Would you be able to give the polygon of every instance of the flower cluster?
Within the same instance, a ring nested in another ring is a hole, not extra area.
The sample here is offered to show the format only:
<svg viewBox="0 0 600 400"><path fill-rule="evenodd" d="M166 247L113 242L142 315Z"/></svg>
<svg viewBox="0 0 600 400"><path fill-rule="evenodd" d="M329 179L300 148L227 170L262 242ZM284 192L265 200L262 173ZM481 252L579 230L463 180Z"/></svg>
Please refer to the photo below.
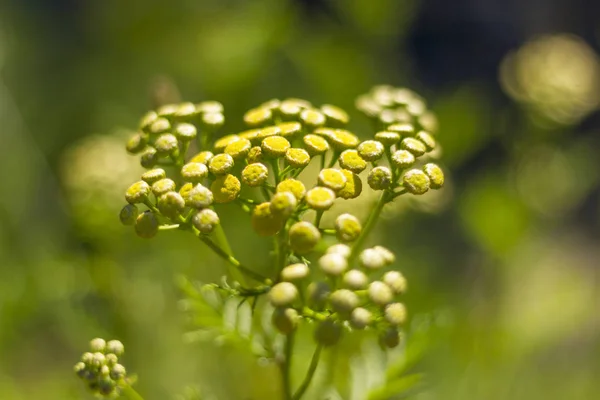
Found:
<svg viewBox="0 0 600 400"><path fill-rule="evenodd" d="M119 358L124 352L124 346L120 341L114 340L106 341L100 338L95 338L90 343L90 351L83 354L80 361L74 367L74 371L86 384L93 393L105 397L117 397L120 391L123 387L129 385L126 381L126 371L124 366L119 363Z"/></svg>

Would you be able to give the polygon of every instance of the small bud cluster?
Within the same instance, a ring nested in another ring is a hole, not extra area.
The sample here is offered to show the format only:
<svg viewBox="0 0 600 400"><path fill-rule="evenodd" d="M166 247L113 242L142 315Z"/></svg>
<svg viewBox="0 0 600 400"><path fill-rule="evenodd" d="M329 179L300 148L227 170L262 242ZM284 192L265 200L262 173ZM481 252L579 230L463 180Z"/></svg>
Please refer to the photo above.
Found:
<svg viewBox="0 0 600 400"><path fill-rule="evenodd" d="M304 263L289 264L281 271L279 283L274 285L268 295L270 303L275 308L272 318L273 325L282 333L287 335L293 332L301 320L305 320L315 322L314 337L317 342L325 346L335 345L344 331L371 329L378 332L381 344L386 347L393 348L399 344L400 335L399 331L406 319L406 308L398 299L406 290L406 280L400 272L388 269L395 262L395 256L391 251L381 246L365 249L359 254L357 263L351 259L352 250L347 244L336 244L329 247L324 255L318 259L318 270L311 274L311 267Z"/></svg>
<svg viewBox="0 0 600 400"><path fill-rule="evenodd" d="M95 338L90 343L90 351L83 354L80 361L74 367L74 371L86 384L93 393L102 397L117 397L121 387L126 384L126 370L124 366L119 363L119 358L124 352L124 346L120 341L114 340L106 341L100 338Z"/></svg>

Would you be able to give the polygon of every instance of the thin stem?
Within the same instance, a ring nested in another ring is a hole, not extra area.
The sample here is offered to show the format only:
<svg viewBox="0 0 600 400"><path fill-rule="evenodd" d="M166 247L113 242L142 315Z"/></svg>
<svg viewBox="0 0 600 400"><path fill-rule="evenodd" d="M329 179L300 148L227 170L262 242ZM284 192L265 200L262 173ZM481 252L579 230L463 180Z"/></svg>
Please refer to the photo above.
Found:
<svg viewBox="0 0 600 400"><path fill-rule="evenodd" d="M357 255L365 241L368 236L374 227L386 203L390 201L389 196L387 191L383 191L378 201L368 217L366 222L363 227L360 235L353 245L351 254L349 258L350 263Z"/></svg>
<svg viewBox="0 0 600 400"><path fill-rule="evenodd" d="M294 395L292 400L300 400L310 385L316 371L319 363L322 347L319 343L316 348L313 354L310 365L304 380Z"/></svg>
<svg viewBox="0 0 600 400"><path fill-rule="evenodd" d="M320 223L324 212L321 210L317 210L316 213L315 222L314 224L316 228L319 228Z"/></svg>
<svg viewBox="0 0 600 400"><path fill-rule="evenodd" d="M281 172L279 163L279 159L275 159L270 161L270 163L273 169L273 173L275 180L275 185L279 184L279 183L281 179Z"/></svg>
<svg viewBox="0 0 600 400"><path fill-rule="evenodd" d="M293 351L294 339L294 334L293 332L286 336L284 351L284 359L280 366L281 370L282 382L284 397L287 400L292 400L292 392L290 376L291 363Z"/></svg>
<svg viewBox="0 0 600 400"><path fill-rule="evenodd" d="M246 275L258 281L263 282L267 280L267 278L261 275L242 265L237 259L230 255L220 247L216 244L209 238L199 234L199 238L214 252L234 267L235 267L234 271L237 271ZM243 278L243 276L239 275Z"/></svg>
<svg viewBox="0 0 600 400"><path fill-rule="evenodd" d="M332 157L329 163L328 168L332 168L338 160L338 159L341 153L341 152L337 151L337 150L333 152Z"/></svg>
<svg viewBox="0 0 600 400"><path fill-rule="evenodd" d="M159 230L173 230L178 229L180 228L180 224L173 224L169 225L163 225L159 226Z"/></svg>
<svg viewBox="0 0 600 400"><path fill-rule="evenodd" d="M143 397L128 384L127 385L121 388L123 395L124 395L131 400L144 400Z"/></svg>

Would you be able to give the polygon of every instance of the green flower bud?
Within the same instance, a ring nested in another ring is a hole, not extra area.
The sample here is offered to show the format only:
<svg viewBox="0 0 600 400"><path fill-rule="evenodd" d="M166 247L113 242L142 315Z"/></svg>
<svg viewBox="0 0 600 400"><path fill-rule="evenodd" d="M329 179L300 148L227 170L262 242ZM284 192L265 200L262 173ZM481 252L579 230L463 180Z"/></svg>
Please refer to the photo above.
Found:
<svg viewBox="0 0 600 400"><path fill-rule="evenodd" d="M388 85L379 85L372 88L372 96L373 100L383 107L390 107L394 105L394 98L395 92L393 87Z"/></svg>
<svg viewBox="0 0 600 400"><path fill-rule="evenodd" d="M225 118L223 114L219 112L211 112L202 114L200 123L201 127L205 129L210 132L214 132L225 124Z"/></svg>
<svg viewBox="0 0 600 400"><path fill-rule="evenodd" d="M254 208L251 219L251 223L254 230L261 236L272 236L278 233L282 228L284 224L284 220L281 216L273 214L270 202L264 202Z"/></svg>
<svg viewBox="0 0 600 400"><path fill-rule="evenodd" d="M208 169L206 165L202 163L195 162L191 162L184 165L181 169L181 177L187 182L195 183L199 183L207 177L208 173Z"/></svg>
<svg viewBox="0 0 600 400"><path fill-rule="evenodd" d="M133 225L135 222L139 213L139 212L138 208L134 205L132 204L128 204L121 209L119 216L120 220L122 224L127 226L129 225Z"/></svg>
<svg viewBox="0 0 600 400"><path fill-rule="evenodd" d="M158 198L157 206L161 213L166 216L170 218L176 218L184 210L186 203L182 196L178 192L173 191L165 193Z"/></svg>
<svg viewBox="0 0 600 400"><path fill-rule="evenodd" d="M420 117L419 115L418 121L422 128L427 131L429 132L436 133L438 130L438 122L437 118L434 113L430 111L425 111Z"/></svg>
<svg viewBox="0 0 600 400"><path fill-rule="evenodd" d="M288 192L279 192L274 195L271 200L270 205L271 212L275 215L283 218L287 218L292 214L295 209L297 205L297 201L295 197L292 193Z"/></svg>
<svg viewBox="0 0 600 400"><path fill-rule="evenodd" d="M383 278L383 282L390 287L394 294L404 294L407 288L407 283L406 279L400 272L396 271L389 271L384 274Z"/></svg>
<svg viewBox="0 0 600 400"><path fill-rule="evenodd" d="M372 281L368 288L368 296L371 301L375 304L380 306L384 306L392 302L393 298L393 293L390 287L384 283L380 281Z"/></svg>
<svg viewBox="0 0 600 400"><path fill-rule="evenodd" d="M171 130L171 125L170 123L167 119L163 118L157 118L148 128L148 133L154 135L162 134Z"/></svg>
<svg viewBox="0 0 600 400"><path fill-rule="evenodd" d="M203 209L210 206L213 202L214 199L213 192L206 187L201 184L196 184L188 193L184 198L186 205L193 208L199 209Z"/></svg>
<svg viewBox="0 0 600 400"><path fill-rule="evenodd" d="M398 346L400 342L400 333L396 327L388 327L385 331L380 334L379 340L382 346L389 348L394 348Z"/></svg>
<svg viewBox="0 0 600 400"><path fill-rule="evenodd" d="M376 251L382 256L386 265L390 265L394 263L396 259L394 253L390 250L382 246L376 246L372 249Z"/></svg>
<svg viewBox="0 0 600 400"><path fill-rule="evenodd" d="M106 348L106 342L104 339L100 338L95 338L90 341L90 350L93 352L99 352L104 353L104 352Z"/></svg>
<svg viewBox="0 0 600 400"><path fill-rule="evenodd" d="M168 178L164 178L153 183L151 189L152 187L152 191L156 196L160 196L168 192L173 191L176 189L176 185L174 181Z"/></svg>
<svg viewBox="0 0 600 400"><path fill-rule="evenodd" d="M382 110L382 107L373 100L370 96L366 95L362 95L357 98L354 106L368 117L373 118L377 117Z"/></svg>
<svg viewBox="0 0 600 400"><path fill-rule="evenodd" d="M268 168L264 165L260 163L254 163L246 166L243 170L241 174L241 178L243 183L251 187L256 187L260 186L266 182L268 177Z"/></svg>
<svg viewBox="0 0 600 400"><path fill-rule="evenodd" d="M118 357L116 354L112 353L107 353L106 356L106 365L110 367L115 365L118 361Z"/></svg>
<svg viewBox="0 0 600 400"><path fill-rule="evenodd" d="M336 253L341 255L346 258L350 257L351 251L351 250L349 246L344 244L336 244L331 246L327 249L326 253Z"/></svg>
<svg viewBox="0 0 600 400"><path fill-rule="evenodd" d="M357 295L352 291L347 289L340 289L333 292L330 296L329 300L333 310L343 315L347 315L359 305L359 299Z"/></svg>
<svg viewBox="0 0 600 400"><path fill-rule="evenodd" d="M405 137L414 135L415 130L414 126L410 123L403 122L405 123L398 123L391 125L387 128L388 131L397 133L400 135Z"/></svg>
<svg viewBox="0 0 600 400"><path fill-rule="evenodd" d="M281 280L284 281L293 282L301 280L305 278L309 275L309 269L307 265L303 263L297 263L295 264L289 265L282 269L281 274Z"/></svg>
<svg viewBox="0 0 600 400"><path fill-rule="evenodd" d="M398 326L403 324L406 320L406 307L401 303L391 303L386 306L384 314L386 321L390 324L394 326Z"/></svg>
<svg viewBox="0 0 600 400"><path fill-rule="evenodd" d="M127 152L131 154L138 154L143 151L146 147L148 142L148 138L146 134L138 133L130 138L127 142L126 147Z"/></svg>
<svg viewBox="0 0 600 400"><path fill-rule="evenodd" d="M342 109L333 105L325 104L321 106L321 111L326 118L328 126L337 127L343 127L349 123L349 117L347 113Z"/></svg>
<svg viewBox="0 0 600 400"><path fill-rule="evenodd" d="M352 312L350 318L350 324L353 328L358 329L364 329L372 323L373 318L371 312L366 309L361 307L356 307Z"/></svg>
<svg viewBox="0 0 600 400"><path fill-rule="evenodd" d="M322 345L327 347L335 345L339 340L341 336L342 332L341 326L332 320L326 319L328 320L321 321L316 328L314 334L314 338L316 342Z"/></svg>
<svg viewBox="0 0 600 400"><path fill-rule="evenodd" d="M279 136L269 136L262 141L261 146L264 154L270 157L280 157L285 156L287 151L291 146L288 140L283 137Z"/></svg>
<svg viewBox="0 0 600 400"><path fill-rule="evenodd" d="M377 141L373 140L368 140L359 144L357 148L359 156L367 161L375 161L381 158L383 154L385 149L383 144Z"/></svg>
<svg viewBox="0 0 600 400"><path fill-rule="evenodd" d="M444 174L441 168L437 165L433 163L428 163L423 166L423 170L429 179L430 181L430 189L438 189L443 187L445 179Z"/></svg>
<svg viewBox="0 0 600 400"><path fill-rule="evenodd" d="M326 282L318 281L316 282L312 282L308 285L307 290L308 298L312 308L320 310L325 306L331 290L330 286Z"/></svg>
<svg viewBox="0 0 600 400"><path fill-rule="evenodd" d="M86 375L86 366L83 362L79 362L75 364L74 369L75 374L81 378L84 378Z"/></svg>
<svg viewBox="0 0 600 400"><path fill-rule="evenodd" d="M125 198L128 203L132 204L141 203L145 201L150 192L150 186L144 181L138 181L130 186L127 190L125 194Z"/></svg>
<svg viewBox="0 0 600 400"><path fill-rule="evenodd" d="M195 126L191 124L187 123L179 123L175 128L174 133L177 138L183 142L189 142L196 138L197 134L197 130Z"/></svg>
<svg viewBox="0 0 600 400"><path fill-rule="evenodd" d="M107 342L106 347L106 353L108 353L113 354L116 356L120 356L124 354L124 345L118 340L111 340ZM108 358L108 354L107 355Z"/></svg>
<svg viewBox="0 0 600 400"><path fill-rule="evenodd" d="M430 186L430 178L422 171L418 169L413 169L406 172L403 177L403 185L406 190L410 193L417 195L423 194L427 192Z"/></svg>
<svg viewBox="0 0 600 400"><path fill-rule="evenodd" d="M317 186L306 193L306 202L310 208L317 210L323 211L328 209L332 206L334 202L336 197L334 192L330 189L325 187L321 187Z"/></svg>
<svg viewBox="0 0 600 400"><path fill-rule="evenodd" d="M141 119L139 125L139 129L140 129L145 133L147 134L151 132L150 130L150 126L158 119L158 115L157 113L153 111L148 111Z"/></svg>
<svg viewBox="0 0 600 400"><path fill-rule="evenodd" d="M326 274L330 276L339 276L347 269L348 265L347 259L343 256L337 253L327 253L319 258L319 265L321 269Z"/></svg>
<svg viewBox="0 0 600 400"><path fill-rule="evenodd" d="M199 230L203 234L209 234L213 232L215 228L220 224L220 220L216 212L210 209L206 208L198 212L193 216L191 221L195 228Z"/></svg>
<svg viewBox="0 0 600 400"><path fill-rule="evenodd" d="M296 198L299 201L303 199L306 193L305 185L301 181L294 179L290 178L282 181L277 185L276 191L277 193L282 192L291 192Z"/></svg>
<svg viewBox="0 0 600 400"><path fill-rule="evenodd" d="M323 186L331 189L335 191L341 190L346 184L346 178L344 174L340 170L332 168L325 168L319 172L318 177L318 183Z"/></svg>
<svg viewBox="0 0 600 400"><path fill-rule="evenodd" d="M230 144L241 139L237 134L231 134L222 137L216 141L214 145L214 149L218 152L221 152Z"/></svg>
<svg viewBox="0 0 600 400"><path fill-rule="evenodd" d="M288 234L290 247L295 253L304 254L309 252L314 248L321 238L319 230L311 223L304 221L296 223L290 227Z"/></svg>
<svg viewBox="0 0 600 400"><path fill-rule="evenodd" d="M255 163L260 162L263 160L262 149L260 146L255 146L250 149L250 150L247 156L247 162L250 163Z"/></svg>
<svg viewBox="0 0 600 400"><path fill-rule="evenodd" d="M240 140L233 142L226 146L224 150L225 153L230 155L234 160L238 160L246 157L250 150L252 145L249 139L240 138Z"/></svg>
<svg viewBox="0 0 600 400"><path fill-rule="evenodd" d="M359 140L357 136L347 130L339 129L321 128L315 129L315 134L325 137L334 149L341 151L352 148L355 148L359 144Z"/></svg>
<svg viewBox="0 0 600 400"><path fill-rule="evenodd" d="M348 170L342 169L342 173L346 176L346 184L343 189L342 189L337 192L337 196L346 199L352 199L357 197L361 194L362 190L362 181L358 175Z"/></svg>
<svg viewBox="0 0 600 400"><path fill-rule="evenodd" d="M375 269L379 269L385 266L386 262L384 257L382 253L372 248L370 248L362 251L359 256L359 260L361 265L365 268L373 270Z"/></svg>
<svg viewBox="0 0 600 400"><path fill-rule="evenodd" d="M326 121L325 115L319 111L315 109L303 109L300 114L300 121L309 129L314 129L324 125Z"/></svg>
<svg viewBox="0 0 600 400"><path fill-rule="evenodd" d="M286 151L285 158L289 165L295 168L302 168L308 165L311 159L309 154L306 150L298 148L290 148Z"/></svg>
<svg viewBox="0 0 600 400"><path fill-rule="evenodd" d="M143 181L147 182L150 185L162 179L166 178L166 172L161 168L155 168L157 169L152 169L147 171L143 173L141 177Z"/></svg>
<svg viewBox="0 0 600 400"><path fill-rule="evenodd" d="M417 157L421 156L427 151L427 147L420 141L414 138L408 137L403 139L400 145L401 148L410 152Z"/></svg>
<svg viewBox="0 0 600 400"><path fill-rule="evenodd" d="M201 114L194 104L190 102L186 102L178 105L178 106L174 114L174 117L176 120L190 122L196 117Z"/></svg>
<svg viewBox="0 0 600 400"><path fill-rule="evenodd" d="M297 299L299 294L298 290L295 285L289 282L279 282L272 287L268 294L269 302L275 307L286 307L291 305Z"/></svg>
<svg viewBox="0 0 600 400"><path fill-rule="evenodd" d="M147 168L153 168L156 164L158 161L158 154L155 148L149 148L144 151L140 158L140 163L142 167Z"/></svg>
<svg viewBox="0 0 600 400"><path fill-rule="evenodd" d="M429 151L433 150L436 146L436 140L428 132L424 131L419 131L416 136L416 139L420 140L426 147L428 152Z"/></svg>
<svg viewBox="0 0 600 400"><path fill-rule="evenodd" d="M220 102L216 101L206 101L196 104L196 108L199 113L222 113L224 112L224 108L222 104Z"/></svg>
<svg viewBox="0 0 600 400"><path fill-rule="evenodd" d="M258 127L267 125L273 121L273 115L271 109L263 107L257 107L259 108L252 109L245 113L243 119L246 124L251 127Z"/></svg>
<svg viewBox="0 0 600 400"><path fill-rule="evenodd" d="M286 138L293 138L295 137L302 132L302 125L298 122L285 122L283 123L277 125L277 126L280 130L280 135Z"/></svg>
<svg viewBox="0 0 600 400"><path fill-rule="evenodd" d="M208 163L208 167L211 173L215 175L222 175L226 174L233 168L234 164L234 159L228 154L219 154L210 159Z"/></svg>
<svg viewBox="0 0 600 400"><path fill-rule="evenodd" d="M389 168L384 166L379 166L372 169L367 177L367 181L370 187L375 190L385 190L390 186L392 178L392 174Z"/></svg>
<svg viewBox="0 0 600 400"><path fill-rule="evenodd" d="M389 147L395 144L399 141L400 141L401 136L397 132L389 131L380 131L375 134L375 139L383 144L384 146Z"/></svg>
<svg viewBox="0 0 600 400"><path fill-rule="evenodd" d="M343 168L352 172L358 174L364 170L367 166L366 161L359 155L358 151L353 149L349 149L342 152L338 160L339 165Z"/></svg>
<svg viewBox="0 0 600 400"><path fill-rule="evenodd" d="M218 176L215 180L211 185L211 189L216 203L227 203L233 201L238 197L241 190L241 183L236 176L229 174Z"/></svg>
<svg viewBox="0 0 600 400"><path fill-rule="evenodd" d="M357 239L360 235L362 228L360 221L354 216L350 214L346 213L340 215L336 218L335 227L336 235L339 240L343 242L351 242Z"/></svg>
<svg viewBox="0 0 600 400"><path fill-rule="evenodd" d="M103 353L99 352L94 352L93 355L91 362L91 366L92 366L99 369L100 367L104 365L106 361L105 356Z"/></svg>
<svg viewBox="0 0 600 400"><path fill-rule="evenodd" d="M407 168L411 166L415 163L416 159L412 153L406 150L399 150L394 152L392 156L392 163L397 167L401 169Z"/></svg>
<svg viewBox="0 0 600 400"><path fill-rule="evenodd" d="M126 370L124 366L120 364L115 364L112 368L110 372L110 377L113 379L118 381L126 376Z"/></svg>
<svg viewBox="0 0 600 400"><path fill-rule="evenodd" d="M89 352L86 352L82 354L81 361L82 362L87 366L91 366L92 365L93 357L93 353Z"/></svg>
<svg viewBox="0 0 600 400"><path fill-rule="evenodd" d="M283 334L287 335L293 332L297 327L299 319L300 318L297 311L292 308L275 308L272 317L272 322L276 329Z"/></svg>
<svg viewBox="0 0 600 400"><path fill-rule="evenodd" d="M210 159L214 156L212 152L208 151L201 151L201 152L195 155L189 162L200 163L207 165Z"/></svg>
<svg viewBox="0 0 600 400"><path fill-rule="evenodd" d="M321 155L329 150L329 143L323 138L319 136L311 134L303 136L303 142L307 150L311 156Z"/></svg>
<svg viewBox="0 0 600 400"><path fill-rule="evenodd" d="M115 392L116 384L114 381L107 377L102 379L101 379L97 382L98 386L98 393L102 396L111 396Z"/></svg>
<svg viewBox="0 0 600 400"><path fill-rule="evenodd" d="M343 277L343 282L344 286L350 289L354 290L358 290L365 289L368 284L368 278L365 273L357 269L353 269L346 272Z"/></svg>
<svg viewBox="0 0 600 400"><path fill-rule="evenodd" d="M134 227L136 234L142 238L146 238L148 239L154 237L157 233L159 229L159 222L155 215L150 211L146 211L138 216Z"/></svg>
<svg viewBox="0 0 600 400"><path fill-rule="evenodd" d="M157 109L158 116L162 118L165 118L170 120L174 116L180 106L177 104L164 104Z"/></svg>
<svg viewBox="0 0 600 400"><path fill-rule="evenodd" d="M156 140L153 146L156 148L158 155L163 156L174 154L178 149L178 141L176 137L172 134L167 133L159 136Z"/></svg>

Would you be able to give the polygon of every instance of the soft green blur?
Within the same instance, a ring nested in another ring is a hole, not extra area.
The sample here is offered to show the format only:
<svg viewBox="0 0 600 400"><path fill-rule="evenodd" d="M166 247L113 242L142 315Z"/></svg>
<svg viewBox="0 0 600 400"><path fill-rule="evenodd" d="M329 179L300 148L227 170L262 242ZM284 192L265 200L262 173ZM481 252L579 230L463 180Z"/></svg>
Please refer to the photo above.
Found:
<svg viewBox="0 0 600 400"><path fill-rule="evenodd" d="M244 346L189 343L181 340L186 324L177 306L181 296L175 278L183 273L193 280L216 281L226 271L223 263L193 238L178 232L164 232L152 241L142 240L118 223L117 213L124 203L123 191L139 174L139 165L123 151L126 130L135 128L142 113L160 103L178 100L219 100L225 105L228 131L242 128L242 111L274 97L300 97L353 110L353 99L375 84L387 83L415 87L411 61L391 38L405 36L419 3L415 0L330 1L330 6L343 16L343 24L322 14L309 18L293 3L279 0L129 1L80 2L78 11L55 23L68 25L80 35L71 37L26 7L5 7L0 33L0 399L77 399L90 397L71 370L92 337L118 338L126 344L125 366L139 375L138 390L148 399L167 399L191 384L210 388L218 399L276 399L280 388L275 367L256 362ZM543 78L532 81L543 88L516 87L536 75L535 59L528 72L525 52L503 64L499 79L516 103L499 108L476 81L449 92L423 93L438 116L448 185L444 190L390 207L372 240L394 249L411 288L406 302L416 322L434 316L440 327L417 370L426 372L428 388L413 399L600 399L600 298L598 265L600 242L588 231L600 228L600 216L589 213L590 194L600 186L597 142L571 125L598 106L597 92L572 93L557 85L545 91ZM223 224L238 258L253 266L263 266L270 242L253 237L243 214L233 208ZM583 54L576 70L556 71L568 88L598 85L598 55L576 47L571 54L562 40L563 60ZM341 344L337 379L341 398L347 399L352 383L361 377L358 338ZM299 355L294 366L296 385L305 371L313 348L308 329L299 344ZM351 128L364 139L373 133L355 111ZM555 118L556 107L568 114ZM499 149L489 154L490 142Z"/></svg>

